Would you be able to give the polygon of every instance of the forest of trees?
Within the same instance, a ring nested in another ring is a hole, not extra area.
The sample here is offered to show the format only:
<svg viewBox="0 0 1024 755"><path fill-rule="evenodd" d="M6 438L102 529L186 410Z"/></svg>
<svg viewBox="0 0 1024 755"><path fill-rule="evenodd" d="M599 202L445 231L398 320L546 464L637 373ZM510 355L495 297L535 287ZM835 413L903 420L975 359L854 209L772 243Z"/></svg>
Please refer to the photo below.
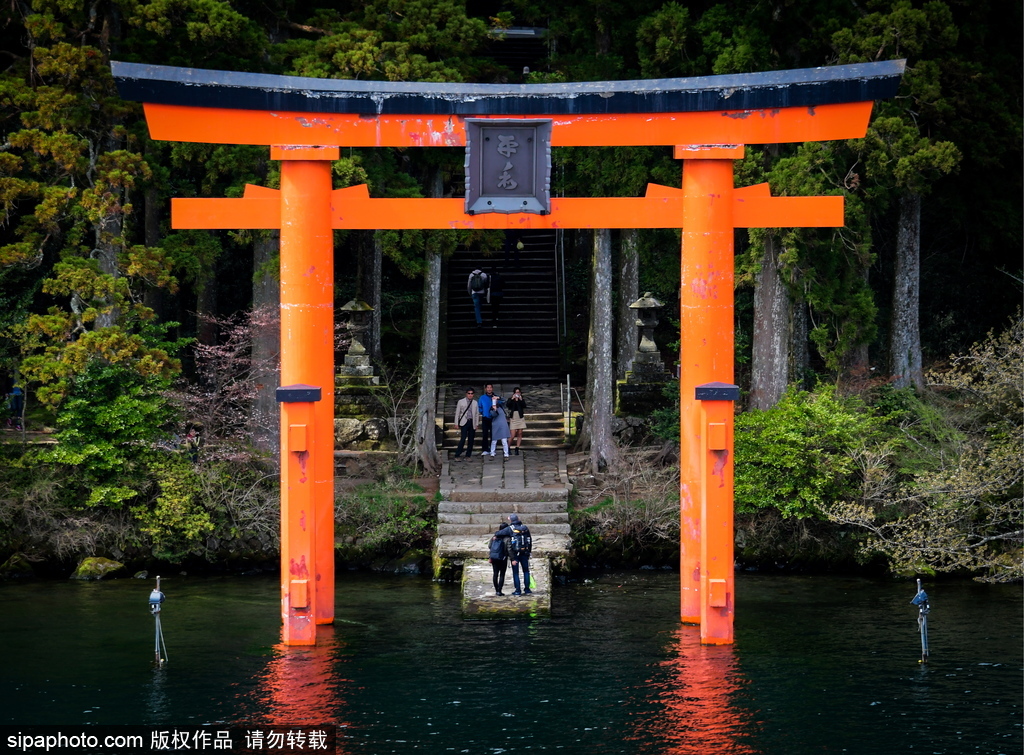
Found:
<svg viewBox="0 0 1024 755"><path fill-rule="evenodd" d="M369 0L323 8L303 0L94 0L14 0L1 10L3 146L0 150L0 373L5 393L15 380L27 389L29 415L56 428L54 447L7 446L0 506L0 554L41 552L67 558L95 549L128 553L135 546L172 560L232 541L265 548L268 468L257 453L272 450L275 333L277 239L272 233L170 230L170 197L238 197L246 183L276 187L278 169L265 148L150 141L139 105L118 99L110 73L110 60L305 76L402 81L546 82L698 76L906 58L908 68L898 97L876 105L867 138L848 142L752 146L736 167L738 187L768 181L775 195L844 195L847 227L839 229L769 229L737 233L737 375L751 416L799 401L794 392L831 384L842 394L883 390L911 397L933 388L928 369L963 376L949 355L978 353L993 330L1020 335L1022 220L1022 10L1012 0L757 0L613 3L602 0ZM336 280L339 305L357 295L376 305L374 355L406 374L436 363L436 344L423 343L424 323L435 322L441 259L462 244L500 250L499 233L409 232L337 233L335 269L359 272ZM668 231L571 233L566 245L570 311L589 311L591 263L599 252L615 271L610 305L648 290L667 305L658 344L678 344L679 234ZM374 196L456 196L463 190L460 150L345 149L333 168L335 188L366 182ZM555 149L552 191L561 196L640 195L647 181L679 186L680 167L667 148ZM980 532L976 548L1020 548L1020 472L1010 459L1004 486L972 498L974 522L1000 500L998 533ZM925 510L938 498L902 492L899 512L848 508L829 515L895 543L893 523ZM950 432L961 441L970 434L1020 444L1020 380L1015 395L992 396L987 411L1017 412L1016 426L981 422L982 408ZM162 451L170 436L201 420L208 447L201 468ZM587 323L573 322L565 362L580 385L589 345ZM915 550L903 560L943 568L990 568L988 560L939 562ZM429 470L437 464L432 440L421 443L420 463ZM526 27L542 30L529 45L502 31ZM425 375L419 404L432 406L433 375ZM1012 341L996 353L1019 360L1019 341ZM942 433L931 427L938 455L949 452ZM902 469L903 485L921 470ZM970 389L967 377L948 390ZM984 439L970 453L986 454Z"/></svg>

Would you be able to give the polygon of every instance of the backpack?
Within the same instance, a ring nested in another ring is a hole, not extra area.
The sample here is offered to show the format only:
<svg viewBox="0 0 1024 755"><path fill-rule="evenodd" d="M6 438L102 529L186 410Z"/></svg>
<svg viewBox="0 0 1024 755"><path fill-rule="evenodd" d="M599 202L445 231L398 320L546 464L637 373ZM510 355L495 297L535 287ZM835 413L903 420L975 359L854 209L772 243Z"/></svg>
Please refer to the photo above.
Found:
<svg viewBox="0 0 1024 755"><path fill-rule="evenodd" d="M499 538L495 537L490 541L489 550L489 558L493 560L502 561L507 557L506 550L506 544L504 538Z"/></svg>
<svg viewBox="0 0 1024 755"><path fill-rule="evenodd" d="M482 273L477 272L472 274L470 281L470 285L471 291L479 293L485 291L485 285Z"/></svg>
<svg viewBox="0 0 1024 755"><path fill-rule="evenodd" d="M521 554L529 555L532 550L532 538L528 527L521 523L517 525L509 525L512 530L512 534L509 546L510 553L513 558Z"/></svg>

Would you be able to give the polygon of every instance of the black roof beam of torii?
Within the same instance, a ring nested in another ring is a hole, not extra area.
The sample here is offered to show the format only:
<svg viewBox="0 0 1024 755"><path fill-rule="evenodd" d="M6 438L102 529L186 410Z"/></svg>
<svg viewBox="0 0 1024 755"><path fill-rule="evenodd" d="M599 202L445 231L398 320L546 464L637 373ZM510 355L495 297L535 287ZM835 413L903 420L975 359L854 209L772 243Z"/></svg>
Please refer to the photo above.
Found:
<svg viewBox="0 0 1024 755"><path fill-rule="evenodd" d="M615 114L766 110L879 100L895 96L905 67L904 59L874 63L688 78L516 85L500 84L393 82L310 78L112 62L112 69L119 93L125 99L157 104L251 110L349 114L371 116L412 114L427 116L575 116Z"/></svg>

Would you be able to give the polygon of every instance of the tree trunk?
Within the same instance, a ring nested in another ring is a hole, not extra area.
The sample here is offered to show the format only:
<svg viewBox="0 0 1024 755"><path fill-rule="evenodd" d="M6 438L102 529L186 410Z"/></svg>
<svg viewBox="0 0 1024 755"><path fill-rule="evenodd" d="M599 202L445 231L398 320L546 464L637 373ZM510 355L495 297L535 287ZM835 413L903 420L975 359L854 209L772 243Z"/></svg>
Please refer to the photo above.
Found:
<svg viewBox="0 0 1024 755"><path fill-rule="evenodd" d="M216 306L216 284L214 271L212 267L201 270L196 286L197 297L196 308L197 323L196 328L198 342L205 345L215 345L217 341L217 327L215 321L217 313Z"/></svg>
<svg viewBox="0 0 1024 755"><path fill-rule="evenodd" d="M594 242L591 277L591 297L590 330L588 344L586 427L587 431L584 442L589 444L591 471L595 473L614 468L618 460L618 451L612 433L611 424L613 413L613 383L614 375L612 359L613 317L611 290L612 286L611 232L607 229L594 230Z"/></svg>
<svg viewBox="0 0 1024 755"><path fill-rule="evenodd" d="M896 387L914 386L921 389L924 385L919 323L920 275L920 231L921 195L906 190L901 196L893 297L890 350L891 372Z"/></svg>
<svg viewBox="0 0 1024 755"><path fill-rule="evenodd" d="M754 317L752 351L751 387L749 405L751 409L765 410L775 406L784 393L789 381L789 358L788 349L792 306L789 294L782 282L779 270L779 241L775 235L767 233L764 240L764 247L754 291Z"/></svg>
<svg viewBox="0 0 1024 755"><path fill-rule="evenodd" d="M280 232L275 230L258 234L253 246L254 267L252 321L252 378L256 383L257 393L252 405L250 421L254 446L274 458L278 456L280 439L279 408L276 399L276 391L279 381L280 331L280 289L278 277L273 274L274 266L268 264L279 256Z"/></svg>
<svg viewBox="0 0 1024 755"><path fill-rule="evenodd" d="M809 337L809 314L807 302L799 301L792 305L790 356L791 361L790 372L791 380L798 382L802 385L810 368Z"/></svg>
<svg viewBox="0 0 1024 755"><path fill-rule="evenodd" d="M841 356L840 365L842 372L842 378L862 380L868 377L870 372L869 343L861 343L851 347ZM860 271L864 282L865 290L870 290L869 278L870 268L866 266Z"/></svg>
<svg viewBox="0 0 1024 755"><path fill-rule="evenodd" d="M424 287L420 362L419 366L420 386L416 414L416 446L418 458L427 474L439 474L441 466L441 458L436 443L436 378L438 362L439 318L440 303L441 263L440 255L427 252L427 265L424 278ZM442 194L442 177L439 169L434 169L428 193L431 198L440 198Z"/></svg>
<svg viewBox="0 0 1024 755"><path fill-rule="evenodd" d="M374 308L371 317L365 345L373 363L379 365L382 358L381 339L382 307L381 297L382 253L382 243L380 231L374 231L363 270L362 287L362 293L364 300Z"/></svg>
<svg viewBox="0 0 1024 755"><path fill-rule="evenodd" d="M93 251L93 255L97 262L101 272L115 279L121 277L117 259L124 227L124 216L119 210L111 212L100 220L95 227L95 237L96 245ZM96 328L112 327L120 321L120 312L115 306L107 310L101 310L95 321ZM125 190L110 189L120 195L119 205L123 205L125 201Z"/></svg>
<svg viewBox="0 0 1024 755"><path fill-rule="evenodd" d="M619 272L619 293L617 323L616 376L618 380L625 379L626 373L632 366L632 362L638 346L637 312L629 306L639 298L639 229L629 229L622 232L621 250Z"/></svg>

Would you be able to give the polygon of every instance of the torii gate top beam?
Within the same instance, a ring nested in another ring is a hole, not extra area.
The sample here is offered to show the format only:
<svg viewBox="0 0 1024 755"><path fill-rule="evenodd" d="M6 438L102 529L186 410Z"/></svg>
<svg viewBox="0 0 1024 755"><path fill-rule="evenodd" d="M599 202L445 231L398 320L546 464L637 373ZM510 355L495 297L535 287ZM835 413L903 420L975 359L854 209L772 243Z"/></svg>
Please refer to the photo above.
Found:
<svg viewBox="0 0 1024 755"><path fill-rule="evenodd" d="M112 62L112 69L121 97L146 103L146 114L153 138L193 142L341 146L465 146L465 117L549 117L554 119L553 146L587 146L774 143L863 137L873 100L895 96L905 61L887 62L697 78L525 85L412 83L321 79L190 69Z"/></svg>
<svg viewBox="0 0 1024 755"><path fill-rule="evenodd" d="M697 112L815 106L882 99L895 96L904 68L905 60L828 67L687 78L518 85L404 82L322 79L112 62L112 68L122 98L150 103L255 110L372 115L536 116Z"/></svg>

